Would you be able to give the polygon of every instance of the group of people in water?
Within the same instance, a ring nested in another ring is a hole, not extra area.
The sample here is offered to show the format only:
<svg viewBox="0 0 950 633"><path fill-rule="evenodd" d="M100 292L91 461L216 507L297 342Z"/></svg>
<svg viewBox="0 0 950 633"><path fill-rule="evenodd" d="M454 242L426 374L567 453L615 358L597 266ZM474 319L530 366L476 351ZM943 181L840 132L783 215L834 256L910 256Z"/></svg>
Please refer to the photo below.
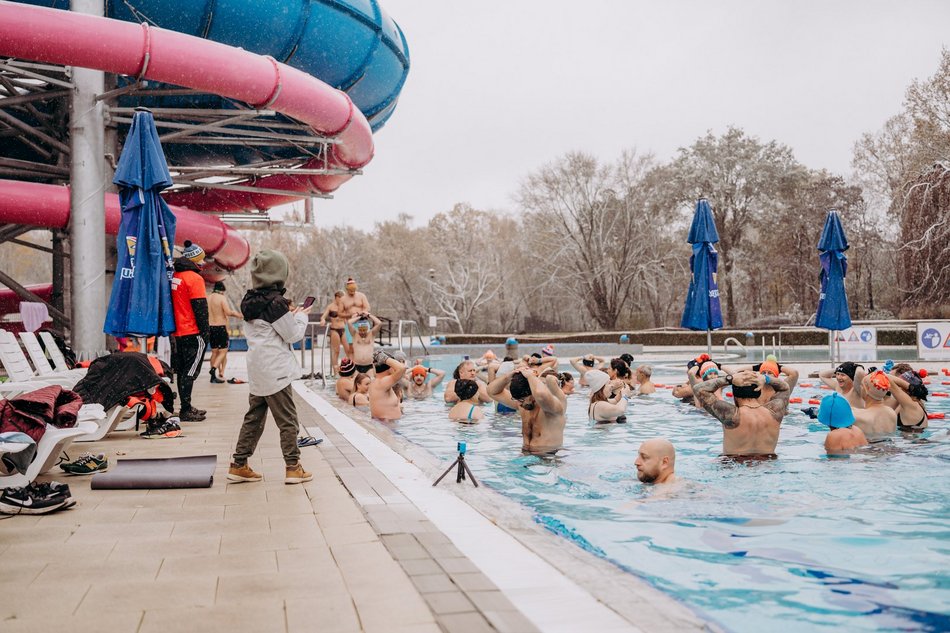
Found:
<svg viewBox="0 0 950 633"><path fill-rule="evenodd" d="M465 358L456 368L443 393L450 421L475 424L485 416L483 405L494 402L499 413L517 413L521 418L523 452L551 456L562 447L566 420L567 398L575 394L575 385L589 388L588 417L590 424L626 423L633 398L655 393L651 365L637 364L629 353L610 359L588 354L568 361L575 372L559 371L560 362L550 344L537 353L516 358L499 358L490 350L478 359ZM673 395L706 411L721 422L723 433L722 456L740 461L775 458L781 424L799 380L799 371L771 356L759 364L726 367L703 354L687 362L685 382L673 388ZM928 393L922 374L907 364L887 362L880 368L846 362L818 376L832 393L821 400L820 407L803 410L830 428L824 443L828 455L844 455L899 431L921 431L928 426L925 405ZM336 390L339 397L353 406L366 408L374 418L386 421L399 420L405 400L428 399L447 376L441 370L425 367L419 358L411 367L404 356L374 349L373 338L380 322L369 312L357 312L350 317L356 329L351 358L341 360ZM675 450L669 441L659 438L641 444L636 462L639 480L652 483L674 483Z"/></svg>

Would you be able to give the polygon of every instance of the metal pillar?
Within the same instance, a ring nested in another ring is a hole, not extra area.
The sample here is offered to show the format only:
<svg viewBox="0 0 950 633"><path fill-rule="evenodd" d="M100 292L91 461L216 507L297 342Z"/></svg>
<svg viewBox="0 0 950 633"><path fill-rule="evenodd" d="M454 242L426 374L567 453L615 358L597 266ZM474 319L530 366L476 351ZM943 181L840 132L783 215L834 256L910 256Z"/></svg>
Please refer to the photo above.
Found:
<svg viewBox="0 0 950 633"><path fill-rule="evenodd" d="M58 229L51 230L52 240L52 292L50 300L51 305L61 312L65 311L64 295L65 277L64 234ZM61 333L65 334L67 323L54 318L54 327Z"/></svg>
<svg viewBox="0 0 950 633"><path fill-rule="evenodd" d="M72 66L71 71L74 86L70 100L70 168L71 190L70 245L71 269L71 346L80 360L93 359L105 353L106 348L103 330L107 305L105 270L104 126L103 106L95 97L104 92L104 73ZM71 0L71 10L78 12L100 16L104 15L104 0Z"/></svg>
<svg viewBox="0 0 950 633"><path fill-rule="evenodd" d="M314 224L313 205L313 198L308 196L309 197L304 198L304 220L305 224L310 225Z"/></svg>

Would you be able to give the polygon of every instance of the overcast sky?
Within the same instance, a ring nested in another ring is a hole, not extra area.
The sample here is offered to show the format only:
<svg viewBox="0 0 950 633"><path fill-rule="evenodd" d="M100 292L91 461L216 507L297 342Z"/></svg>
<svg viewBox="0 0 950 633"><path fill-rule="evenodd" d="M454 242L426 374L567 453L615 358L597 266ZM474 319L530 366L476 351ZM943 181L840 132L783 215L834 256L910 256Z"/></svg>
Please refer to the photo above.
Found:
<svg viewBox="0 0 950 633"><path fill-rule="evenodd" d="M875 130L900 109L905 89L914 78L926 78L936 71L942 46L950 44L950 2L907 0L880 1L788 0L708 1L558 0L380 0L404 31L410 48L411 69L395 114L376 136L376 156L360 176L343 186L331 201L316 201L317 221L320 226L347 224L363 228L406 212L419 224L462 201L479 208L515 212L512 197L526 174L571 150L582 150L609 161L631 146L667 159L710 129L719 135L732 123L765 141L773 139L792 147L797 158L807 166L848 174L852 145L863 132Z"/></svg>

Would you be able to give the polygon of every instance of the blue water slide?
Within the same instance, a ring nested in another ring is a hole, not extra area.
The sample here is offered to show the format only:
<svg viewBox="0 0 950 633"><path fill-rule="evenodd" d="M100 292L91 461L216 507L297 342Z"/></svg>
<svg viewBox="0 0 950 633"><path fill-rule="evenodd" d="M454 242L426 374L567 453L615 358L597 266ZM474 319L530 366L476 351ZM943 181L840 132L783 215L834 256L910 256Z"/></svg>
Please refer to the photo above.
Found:
<svg viewBox="0 0 950 633"><path fill-rule="evenodd" d="M275 58L346 92L369 121L375 132L392 115L409 70L410 62L406 39L396 23L382 9L376 0L106 0L106 16L132 22L146 22L151 25L205 38ZM227 103L210 96L196 98L163 98L159 101L139 99L142 105L217 107L228 107ZM28 4L63 9L69 9L69 0L15 0Z"/></svg>

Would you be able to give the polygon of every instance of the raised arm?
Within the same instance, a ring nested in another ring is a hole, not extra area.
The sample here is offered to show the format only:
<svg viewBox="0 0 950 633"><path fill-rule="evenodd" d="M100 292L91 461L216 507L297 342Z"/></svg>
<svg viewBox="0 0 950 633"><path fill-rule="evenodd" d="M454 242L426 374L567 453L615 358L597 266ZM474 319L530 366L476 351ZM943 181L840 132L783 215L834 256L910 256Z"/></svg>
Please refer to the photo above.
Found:
<svg viewBox="0 0 950 633"><path fill-rule="evenodd" d="M835 368L819 371L819 378L825 385L830 387L836 389L838 388L838 384L835 378Z"/></svg>
<svg viewBox="0 0 950 633"><path fill-rule="evenodd" d="M497 377L488 385L487 390L488 395L494 400L512 409L516 409L520 404L513 400L506 391L510 384L513 373L510 372L502 376Z"/></svg>
<svg viewBox="0 0 950 633"><path fill-rule="evenodd" d="M910 409L916 406L920 407L907 392L909 386L908 382L898 376L890 375L888 378L892 388L891 393L897 401L899 405L902 409Z"/></svg>
<svg viewBox="0 0 950 633"><path fill-rule="evenodd" d="M433 389L441 383L445 376L445 371L433 368L428 370L428 373L434 376L429 382L429 386L433 388Z"/></svg>
<svg viewBox="0 0 950 633"><path fill-rule="evenodd" d="M702 407L721 422L725 428L734 428L739 425L735 419L737 410L736 406L731 402L717 398L714 392L732 383L732 376L728 375L724 377L719 377L706 381L693 384L693 391L694 395Z"/></svg>
<svg viewBox="0 0 950 633"><path fill-rule="evenodd" d="M371 313L367 313L367 315L371 321L373 325L371 330L371 334L376 334L379 330L382 324L381 320Z"/></svg>
<svg viewBox="0 0 950 633"><path fill-rule="evenodd" d="M777 420L781 421L786 413L791 391L788 383L780 378L776 378L766 375L758 374L758 383L760 388L767 384L772 387L775 392L765 405Z"/></svg>
<svg viewBox="0 0 950 633"><path fill-rule="evenodd" d="M557 379L553 376L548 376L543 380L535 374L529 369L522 369L521 372L527 379L532 394L539 405L546 413L559 414L564 412L564 402L562 401L563 393L558 384Z"/></svg>
<svg viewBox="0 0 950 633"><path fill-rule="evenodd" d="M384 388L391 388L400 381L405 373L406 365L391 357L387 357L386 361L386 365L393 369L392 373L382 377L378 377L374 380L378 385Z"/></svg>
<svg viewBox="0 0 950 633"><path fill-rule="evenodd" d="M570 364L576 371L583 372L586 368L583 366L582 361L584 358L583 356L569 359Z"/></svg>

